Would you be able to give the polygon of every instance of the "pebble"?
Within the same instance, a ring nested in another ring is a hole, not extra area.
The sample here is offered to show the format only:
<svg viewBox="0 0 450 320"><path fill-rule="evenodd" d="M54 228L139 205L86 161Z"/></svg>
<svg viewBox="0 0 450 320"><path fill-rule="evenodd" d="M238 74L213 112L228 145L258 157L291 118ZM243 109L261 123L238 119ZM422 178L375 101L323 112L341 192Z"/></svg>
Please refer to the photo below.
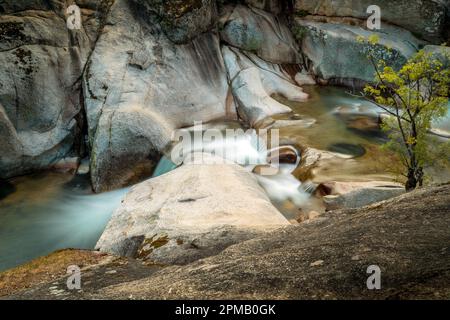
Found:
<svg viewBox="0 0 450 320"><path fill-rule="evenodd" d="M318 260L314 262L309 265L313 267L315 266L319 266L323 265L324 261L322 260Z"/></svg>

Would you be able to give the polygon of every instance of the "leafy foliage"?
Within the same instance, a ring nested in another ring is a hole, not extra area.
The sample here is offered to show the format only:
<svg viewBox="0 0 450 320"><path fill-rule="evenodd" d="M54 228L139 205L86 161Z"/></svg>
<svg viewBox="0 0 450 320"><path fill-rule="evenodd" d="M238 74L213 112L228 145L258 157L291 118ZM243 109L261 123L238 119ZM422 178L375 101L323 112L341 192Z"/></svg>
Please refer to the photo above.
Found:
<svg viewBox="0 0 450 320"><path fill-rule="evenodd" d="M382 129L388 133L389 139L384 148L391 150L398 154L405 170L404 174L407 178L406 189L410 190L422 185L424 180L424 168L432 164L449 162L450 149L448 141L443 142L429 135L432 123L446 115L448 101L450 81L450 69L444 66L443 62L431 53L420 51L407 61L400 70L395 70L383 60L376 60L374 52L375 48L378 44L378 40L375 36L368 39L357 39L367 43L368 51L368 56L376 72L374 83L365 86L363 95L384 110L387 115L383 120Z"/></svg>

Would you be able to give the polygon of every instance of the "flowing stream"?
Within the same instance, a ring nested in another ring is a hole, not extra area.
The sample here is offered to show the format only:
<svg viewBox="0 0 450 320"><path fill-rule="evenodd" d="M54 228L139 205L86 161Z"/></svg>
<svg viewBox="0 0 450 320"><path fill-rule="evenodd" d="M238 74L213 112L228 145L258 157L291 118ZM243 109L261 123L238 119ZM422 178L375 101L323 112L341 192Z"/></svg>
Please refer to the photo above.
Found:
<svg viewBox="0 0 450 320"><path fill-rule="evenodd" d="M45 255L59 249L70 248L93 249L105 227L113 211L119 204L127 189L100 194L92 194L88 176L73 176L65 174L43 173L14 179L10 182L15 186L16 191L0 201L0 271L19 265L37 257Z"/></svg>
<svg viewBox="0 0 450 320"><path fill-rule="evenodd" d="M65 174L41 173L9 180L9 185L2 185L0 195L0 271L19 265L32 259L65 248L93 249L112 213L128 190L124 189L102 194L92 194L87 176L73 176ZM300 119L309 119L314 121L305 121L305 125L299 125L282 128L280 134L282 139L315 148L347 154L355 157L350 161L327 169L327 178L340 179L381 179L386 178L385 168L380 167L379 147L384 138L375 131L365 130L364 126L371 126L363 117L349 124L344 112L336 113L337 108L346 111L354 109L373 112L375 107L360 99L347 95L343 89L328 87L306 87L305 90L312 96L308 102L294 103L279 97L275 97L280 101L290 106ZM292 165L284 165L278 175L267 177L258 176L260 184L264 187L274 204L290 219L294 218L295 209L309 201L308 185L303 185L291 175ZM239 140L236 152L254 156L264 163L267 151L259 149L251 139ZM176 165L164 156L154 172L155 177L174 169ZM436 125L441 129L450 131L450 112L447 117ZM280 115L279 120L290 120L291 118ZM245 165L250 172L254 166Z"/></svg>

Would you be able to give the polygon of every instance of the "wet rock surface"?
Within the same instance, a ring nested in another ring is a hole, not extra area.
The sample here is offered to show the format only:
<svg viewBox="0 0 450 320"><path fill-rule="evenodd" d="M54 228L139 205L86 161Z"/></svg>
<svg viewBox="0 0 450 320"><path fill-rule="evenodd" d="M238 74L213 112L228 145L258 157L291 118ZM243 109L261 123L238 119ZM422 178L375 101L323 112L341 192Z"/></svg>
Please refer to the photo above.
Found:
<svg viewBox="0 0 450 320"><path fill-rule="evenodd" d="M139 12L133 11L126 0L118 0L113 5L104 32L91 56L89 67L84 76L85 99L89 129L89 142L92 150L91 175L94 189L99 192L108 190L135 183L150 176L160 157L162 152L170 142L174 130L181 127L193 125L194 121L207 121L232 117L235 113L229 94L225 68L221 54L218 36L213 31L199 34L188 42L181 44L174 44L165 34L158 23L143 18ZM195 16L194 11L186 14Z"/></svg>
<svg viewBox="0 0 450 320"><path fill-rule="evenodd" d="M442 30L442 12L450 11L446 2L424 1L422 10L415 0L408 6L403 0L397 5L405 11L398 17L392 16L393 4L386 1L378 1L384 11L383 32L370 32L364 28L366 1L346 2L288 1L274 0L254 1L176 0L164 1L158 0L74 1L81 9L82 29L70 30L66 27L67 8L73 1L5 1L1 3L0 31L0 135L0 177L5 179L51 167L63 158L91 156L90 171L94 191L100 192L127 186L149 177L170 141L172 132L181 127L192 126L194 121L207 121L239 118L250 127L260 127L269 116L291 112L290 108L274 99L275 94L293 101L303 101L309 97L297 86L322 83L360 86L373 78L373 71L364 56L364 47L355 40L357 36L381 35L379 55L399 65L425 43L422 39L435 39ZM372 132L377 129L371 118L360 118L348 125L362 132ZM308 124L282 121L274 124L273 128ZM413 24L406 14L419 22ZM392 46L392 58L386 51ZM428 50L435 51L435 46L427 46Z"/></svg>

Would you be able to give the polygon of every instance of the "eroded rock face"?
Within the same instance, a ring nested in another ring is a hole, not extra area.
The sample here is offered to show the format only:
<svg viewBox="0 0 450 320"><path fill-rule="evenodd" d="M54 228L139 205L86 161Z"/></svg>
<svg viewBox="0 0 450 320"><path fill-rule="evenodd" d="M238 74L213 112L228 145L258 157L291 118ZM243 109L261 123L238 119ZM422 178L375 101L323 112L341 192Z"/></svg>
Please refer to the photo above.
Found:
<svg viewBox="0 0 450 320"><path fill-rule="evenodd" d="M92 150L91 171L93 186L97 192L119 187L149 176L162 151L171 140L173 131L178 128L193 125L194 121L207 121L235 116L234 107L229 99L227 78L217 35L208 32L199 35L188 43L177 45L167 38L158 25L149 23L138 14L129 8L127 1L116 1L113 7L103 34L96 46L85 74L84 80L86 109L89 125L89 137Z"/></svg>
<svg viewBox="0 0 450 320"><path fill-rule="evenodd" d="M297 64L301 62L301 58L298 47L287 25L281 20L266 11L251 7L240 5L235 7L231 7L226 10L220 22L221 39L231 46L257 54L261 58L272 63L276 63Z"/></svg>
<svg viewBox="0 0 450 320"><path fill-rule="evenodd" d="M361 83L373 81L375 71L367 57L367 45L358 41L358 36L367 38L373 35L378 35L380 39L376 47L376 60L382 59L395 68L400 68L419 48L421 42L410 33L402 29L394 27L385 27L382 32L371 32L360 27L341 24L324 23L299 19L296 19L296 31L301 42L302 51L311 62L310 67L315 75L325 83L336 84L347 84L355 81Z"/></svg>
<svg viewBox="0 0 450 320"><path fill-rule="evenodd" d="M73 1L8 1L1 2L0 32L0 131L2 138L0 142L0 177L6 178L30 172L34 170L45 169L71 152L78 152L77 145L80 139L83 118L81 114L82 102L80 92L79 79L100 26L102 15L107 9L100 1L77 1L82 10L82 20L85 27L80 30L69 30L66 26L66 9Z"/></svg>
<svg viewBox="0 0 450 320"><path fill-rule="evenodd" d="M447 21L446 13L449 5L448 1L436 0L402 0L398 1L384 0L359 0L355 1L339 0L295 0L295 10L298 14L307 15L314 15L334 17L352 17L362 19L367 19L370 14L366 12L369 5L377 5L380 7L382 20L391 24L399 26L410 31L425 40L438 44L442 43ZM383 24L383 29L387 24Z"/></svg>
<svg viewBox="0 0 450 320"><path fill-rule="evenodd" d="M213 26L217 19L216 0L186 0L182 1L178 0L131 0L135 2L136 10L140 11L144 9L143 18L153 23L155 20L151 18L156 15L156 20L161 26L164 32L169 39L176 43L185 43L202 33L209 30Z"/></svg>
<svg viewBox="0 0 450 320"><path fill-rule="evenodd" d="M225 67L218 34L215 28L218 18L215 0L166 1L153 0L141 1L127 0L107 1L35 1L2 1L2 38L0 58L2 81L0 92L0 131L6 139L0 141L1 163L0 177L9 177L39 169L51 167L62 158L85 155L76 152L84 143L84 135L87 130L92 182L95 191L100 192L134 183L150 175L161 154L170 142L173 131L178 128L192 125L196 121L236 118L236 108L227 77L231 74ZM249 86L247 93L239 95L248 107L242 115L251 125L270 114L291 111L269 97L274 93L280 93L297 100L305 99L305 95L279 66L269 64L254 55L253 69L241 73L233 84ZM262 57L282 63L296 63L299 59L298 49L285 23L274 16L285 3L276 1L248 3L258 8L239 5L233 9L245 25L250 21L254 29L241 31L240 36L247 39L258 33L264 40L257 51ZM66 26L66 8L75 2L82 9L83 27L80 31L69 31ZM268 102L264 112L259 111L258 98ZM256 8L270 10L273 14ZM259 69L269 67L267 72ZM270 73L277 68L276 75Z"/></svg>
<svg viewBox="0 0 450 320"><path fill-rule="evenodd" d="M245 3L250 6L273 13L273 14L278 15L288 14L293 11L293 6L292 1L288 0L245 0Z"/></svg>
<svg viewBox="0 0 450 320"><path fill-rule="evenodd" d="M135 257L165 264L183 264L219 252L229 245L251 238L268 230L290 224L273 206L253 175L238 165L204 154L204 161L210 164L195 164L189 161L170 173L146 181L134 187L125 198L121 206L114 214L96 247L102 251L125 256Z"/></svg>
<svg viewBox="0 0 450 320"><path fill-rule="evenodd" d="M274 94L279 94L293 101L304 101L308 98L307 94L303 92L301 88L294 84L294 80L278 65L269 63L248 52L243 52L235 48L224 46L222 52L224 58L231 84L233 94L235 98L239 115L253 127L257 127L266 118L272 115L292 112L290 108L278 102L270 96Z"/></svg>

